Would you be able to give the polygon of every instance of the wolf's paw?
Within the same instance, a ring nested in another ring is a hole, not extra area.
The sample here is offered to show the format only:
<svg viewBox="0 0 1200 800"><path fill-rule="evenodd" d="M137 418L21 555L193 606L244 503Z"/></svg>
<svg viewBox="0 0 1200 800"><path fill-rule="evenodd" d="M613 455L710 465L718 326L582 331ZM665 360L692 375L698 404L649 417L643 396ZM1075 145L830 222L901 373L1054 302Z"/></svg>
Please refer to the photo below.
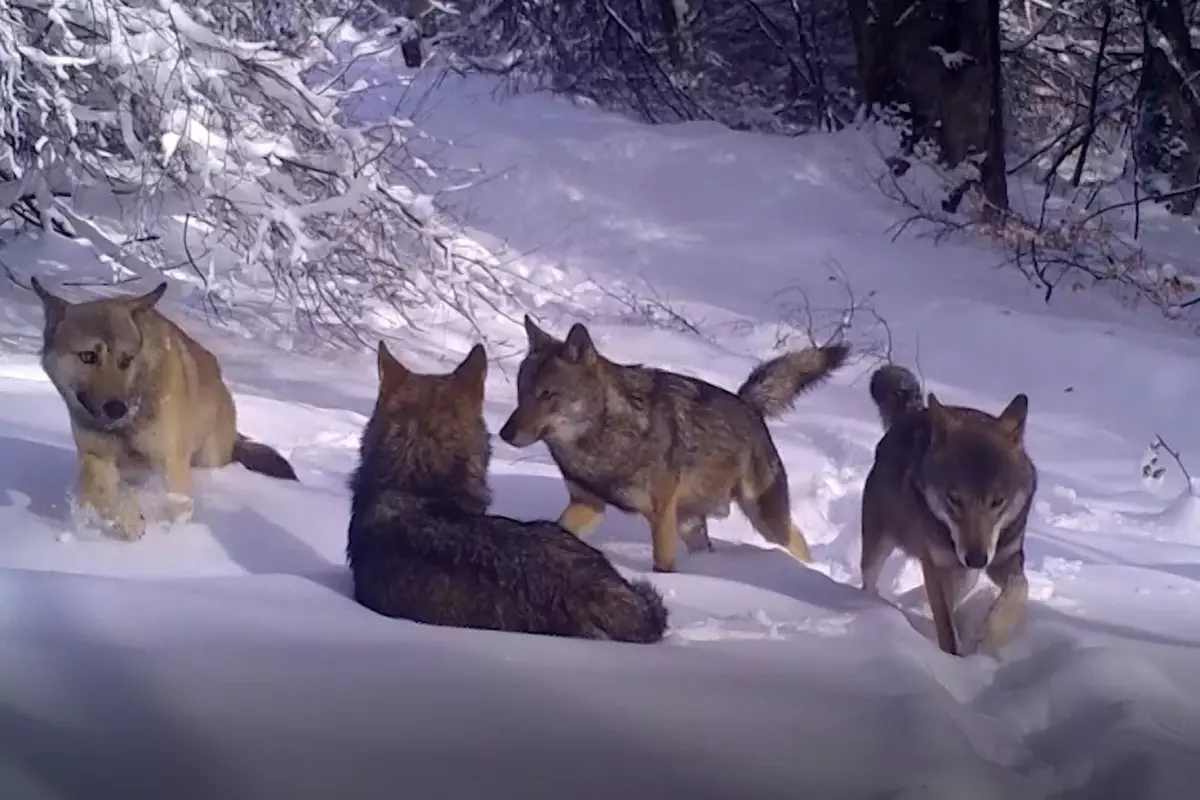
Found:
<svg viewBox="0 0 1200 800"><path fill-rule="evenodd" d="M978 657L994 659L998 659L997 648L990 647L980 638L975 638L959 651L959 655L965 658Z"/></svg>
<svg viewBox="0 0 1200 800"><path fill-rule="evenodd" d="M798 560L806 564L812 564L812 554L809 545L803 538L796 537L786 546L786 551Z"/></svg>
<svg viewBox="0 0 1200 800"><path fill-rule="evenodd" d="M1000 637L990 630L989 626L985 625L978 630L974 636L970 637L964 646L960 646L960 656L980 656L999 660L999 652L1005 643Z"/></svg>
<svg viewBox="0 0 1200 800"><path fill-rule="evenodd" d="M110 521L115 533L122 539L130 542L139 540L145 535L145 520L136 501L130 499L122 504L115 518Z"/></svg>
<svg viewBox="0 0 1200 800"><path fill-rule="evenodd" d="M193 518L195 505L192 497L174 492L167 494L164 505L164 516L169 524L185 524Z"/></svg>
<svg viewBox="0 0 1200 800"><path fill-rule="evenodd" d="M136 501L123 497L119 494L115 497L81 497L77 494L72 494L69 498L69 506L70 522L73 534L87 538L97 535L103 538L131 541L141 538L145 530L145 524L139 507Z"/></svg>

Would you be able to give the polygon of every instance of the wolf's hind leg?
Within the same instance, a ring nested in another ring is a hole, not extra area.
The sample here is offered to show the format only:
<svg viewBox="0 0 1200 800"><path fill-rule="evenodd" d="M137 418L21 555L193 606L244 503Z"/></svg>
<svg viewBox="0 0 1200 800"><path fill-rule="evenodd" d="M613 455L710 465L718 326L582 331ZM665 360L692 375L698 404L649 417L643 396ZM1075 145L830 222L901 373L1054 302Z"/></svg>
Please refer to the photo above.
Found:
<svg viewBox="0 0 1200 800"><path fill-rule="evenodd" d="M678 522L678 532L689 553L702 552L712 552L714 548L707 529L707 519L703 516L680 518Z"/></svg>
<svg viewBox="0 0 1200 800"><path fill-rule="evenodd" d="M782 476L777 476L768 488L756 497L748 497L745 492L738 499L739 506L757 532L769 541L786 547L791 555L803 562L811 562L812 558L811 550L805 537L792 521L790 514L790 502L786 481Z"/></svg>

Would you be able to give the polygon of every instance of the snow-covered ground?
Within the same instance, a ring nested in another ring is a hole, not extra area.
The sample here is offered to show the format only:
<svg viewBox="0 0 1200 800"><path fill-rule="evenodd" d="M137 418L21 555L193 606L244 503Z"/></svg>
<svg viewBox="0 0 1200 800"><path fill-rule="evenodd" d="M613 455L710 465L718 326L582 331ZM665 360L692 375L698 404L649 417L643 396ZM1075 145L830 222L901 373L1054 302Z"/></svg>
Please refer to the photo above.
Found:
<svg viewBox="0 0 1200 800"><path fill-rule="evenodd" d="M1028 446L1043 476L1029 531L1030 622L999 659L946 657L932 644L916 570L896 557L883 588L904 610L865 598L856 587L860 490L880 431L864 380L877 361L866 354L771 427L790 473L794 515L815 547L813 570L766 546L738 515L710 523L718 551L681 559L678 574L650 576L669 598L673 630L661 646L620 645L427 627L378 617L351 602L343 556L348 510L347 478L376 387L371 353L284 352L246 326L240 335L206 326L180 284L162 305L221 356L247 434L280 447L300 472L297 486L230 468L200 478L195 520L128 545L72 528L69 509L74 457L64 409L36 361L41 309L32 293L4 281L0 301L0 797L353 798L415 797L730 798L1180 798L1200 773L1200 514L1173 470L1160 488L1142 483L1140 459L1156 433L1200 467L1198 342L1186 331L1095 297L1066 297L1049 309L1019 275L996 269L986 248L889 238L899 214L871 189L864 141L849 135L770 138L699 124L652 128L546 95L497 100L489 80L448 77L426 99L422 127L453 144L438 155L462 168L478 165L488 180L455 196L482 243L523 255L505 267L543 325L561 335L574 319L586 319L607 356L673 368L734 388L758 359L778 352L782 319L799 320L803 289L826 333L851 292L878 314L856 313L850 339L918 369L943 400L997 411L1019 390L1031 397ZM543 447L517 451L494 439L495 510L524 517L557 515L566 496ZM513 405L515 367L525 347L518 306L479 322L492 340L487 422L495 432ZM392 351L416 368L444 371L474 343L467 326L431 311L427 331L402 335ZM69 245L18 242L0 260L22 281L35 272L52 285L95 267ZM628 573L649 574L649 536L643 521L611 511L594 539Z"/></svg>

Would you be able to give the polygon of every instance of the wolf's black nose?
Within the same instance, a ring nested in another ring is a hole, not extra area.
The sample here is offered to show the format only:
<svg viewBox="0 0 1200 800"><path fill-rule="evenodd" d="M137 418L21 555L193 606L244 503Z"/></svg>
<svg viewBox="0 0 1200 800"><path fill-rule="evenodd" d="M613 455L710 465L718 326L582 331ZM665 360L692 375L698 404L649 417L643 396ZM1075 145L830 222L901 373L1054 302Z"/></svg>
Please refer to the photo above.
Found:
<svg viewBox="0 0 1200 800"><path fill-rule="evenodd" d="M983 569L987 564L988 559L986 553L978 550L966 552L964 562L967 567L973 569Z"/></svg>
<svg viewBox="0 0 1200 800"><path fill-rule="evenodd" d="M108 418L115 421L124 417L129 409L124 402L115 399L106 401L102 407L105 414Z"/></svg>

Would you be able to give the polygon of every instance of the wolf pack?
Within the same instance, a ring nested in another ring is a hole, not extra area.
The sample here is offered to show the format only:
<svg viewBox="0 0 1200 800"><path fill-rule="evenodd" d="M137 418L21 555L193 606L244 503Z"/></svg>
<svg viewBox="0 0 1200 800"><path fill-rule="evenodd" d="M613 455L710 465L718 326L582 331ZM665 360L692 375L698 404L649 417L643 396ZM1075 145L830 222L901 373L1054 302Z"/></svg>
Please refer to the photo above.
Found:
<svg viewBox="0 0 1200 800"><path fill-rule="evenodd" d="M498 435L516 449L543 442L562 476L568 501L557 520L521 520L489 512L491 437L483 414L488 357L480 343L448 374L412 371L380 341L377 352L378 390L352 477L346 553L356 603L377 614L426 624L650 644L666 637L670 618L663 597L650 581L626 578L589 539L609 507L644 518L649 527L654 572L675 572L679 541L689 553L711 553L708 519L727 517L735 504L758 534L802 563L812 561L811 545L792 519L787 471L767 426L846 363L852 350L844 343L800 348L760 363L734 392L689 375L605 358L581 322L559 339L525 315L527 349L517 373L516 405ZM887 363L873 371L868 386L883 426L861 499L861 589L877 597L882 565L896 549L919 562L939 648L952 655L995 653L1024 621L1029 592L1024 567L1025 528L1037 485L1037 472L1023 444L1029 399L1018 393L997 416L971 407L944 405L905 367ZM236 407L216 357L156 308L168 284L141 295L122 295L71 303L33 278L31 284L44 309L41 364L66 406L79 462L75 501L95 522L126 541L142 538L148 520L134 487L149 474L165 481L167 522L186 522L193 514L192 470L236 464L276 479L298 481L296 471L278 451L238 433ZM956 609L983 572L1000 591L989 612L969 635L956 621Z"/></svg>

